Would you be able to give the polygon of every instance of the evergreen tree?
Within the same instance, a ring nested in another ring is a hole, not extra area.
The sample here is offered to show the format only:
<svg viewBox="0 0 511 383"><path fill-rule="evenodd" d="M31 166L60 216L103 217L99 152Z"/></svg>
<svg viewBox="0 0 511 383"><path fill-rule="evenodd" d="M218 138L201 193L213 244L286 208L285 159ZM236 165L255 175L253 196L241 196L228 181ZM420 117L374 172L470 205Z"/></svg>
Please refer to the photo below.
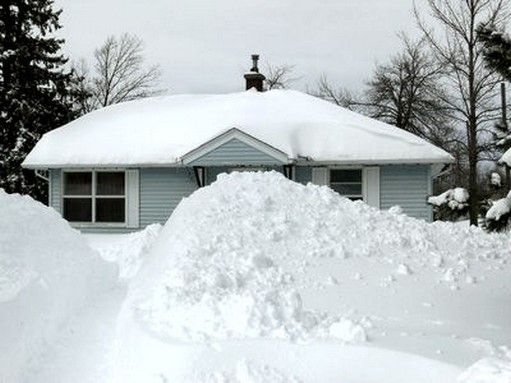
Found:
<svg viewBox="0 0 511 383"><path fill-rule="evenodd" d="M489 67L500 74L508 81L511 81L511 38L492 24L480 24L477 29L478 36L483 46L483 54L486 62Z"/></svg>
<svg viewBox="0 0 511 383"><path fill-rule="evenodd" d="M35 176L34 172L22 170L21 164L27 154L44 133L69 121L74 116L72 95L74 77L71 71L64 69L67 59L59 52L64 41L51 36L60 27L59 20L61 10L54 10L54 0L3 0L0 4L0 187L9 192L28 193L40 200L45 200L47 186Z"/></svg>

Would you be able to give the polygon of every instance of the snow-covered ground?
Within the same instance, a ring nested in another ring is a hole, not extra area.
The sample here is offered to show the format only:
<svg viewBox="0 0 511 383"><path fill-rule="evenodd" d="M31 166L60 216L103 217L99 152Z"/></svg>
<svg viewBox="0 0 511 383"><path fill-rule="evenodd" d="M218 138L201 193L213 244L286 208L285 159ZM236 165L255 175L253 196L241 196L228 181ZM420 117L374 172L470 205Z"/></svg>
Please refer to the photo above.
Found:
<svg viewBox="0 0 511 383"><path fill-rule="evenodd" d="M13 365L10 376L21 377L15 381L44 382L283 382L418 383L422 382L511 383L511 283L511 236L507 234L488 234L477 228L447 223L430 224L404 216L398 207L382 213L359 202L350 202L324 187L298 185L275 173L234 173L184 199L164 228L154 225L141 232L123 235L76 235L57 214L39 206L55 223L43 221L47 227L62 226L63 239L70 235L80 243L58 243L54 236L48 243L68 251L90 245L90 251L118 265L118 285L94 293L95 300L68 314L66 324L42 347L34 351L34 363ZM31 229L0 235L0 255L11 241L21 242L35 235L51 235L51 229L41 233L40 225L33 224ZM0 302L0 311L19 300L19 294L6 294L6 302ZM0 282L13 273L11 266L0 270ZM5 337L6 320L0 315L0 336ZM10 366L10 357L0 354L0 365ZM49 324L34 317L41 331ZM11 210L31 210L32 206L14 206ZM15 277L16 285L24 286L22 277ZM21 197L7 197L10 205ZM84 250L79 257L95 257ZM51 255L41 253L42 261Z"/></svg>

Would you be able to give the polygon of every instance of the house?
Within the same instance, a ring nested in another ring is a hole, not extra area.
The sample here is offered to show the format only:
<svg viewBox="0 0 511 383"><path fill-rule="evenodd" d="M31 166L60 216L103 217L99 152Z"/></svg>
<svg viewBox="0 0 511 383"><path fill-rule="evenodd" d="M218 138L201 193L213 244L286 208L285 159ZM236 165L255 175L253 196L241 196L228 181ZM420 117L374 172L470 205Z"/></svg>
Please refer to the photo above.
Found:
<svg viewBox="0 0 511 383"><path fill-rule="evenodd" d="M211 95L174 95L153 97L110 106L90 113L44 135L24 161L23 167L49 174L49 204L76 227L83 230L117 232L136 230L156 222L165 222L181 199L197 189L214 181L219 173L237 170L277 170L296 182L328 185L340 194L384 210L398 204L411 216L431 221L433 213L425 200L431 192L433 178L452 158L447 152L408 132L342 108L323 100L297 91L285 90L262 91L264 76L258 72L257 58L254 54L253 68L245 75L247 92Z"/></svg>

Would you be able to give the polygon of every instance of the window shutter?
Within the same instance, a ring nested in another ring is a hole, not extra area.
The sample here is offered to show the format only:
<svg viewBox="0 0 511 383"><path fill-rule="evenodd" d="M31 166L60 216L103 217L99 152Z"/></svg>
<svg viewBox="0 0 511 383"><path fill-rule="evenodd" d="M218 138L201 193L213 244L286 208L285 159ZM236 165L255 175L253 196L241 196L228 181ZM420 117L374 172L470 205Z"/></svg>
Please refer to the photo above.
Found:
<svg viewBox="0 0 511 383"><path fill-rule="evenodd" d="M312 169L312 183L318 185L329 185L329 169L325 167L315 167L313 168Z"/></svg>
<svg viewBox="0 0 511 383"><path fill-rule="evenodd" d="M136 169L131 169L126 171L127 183L127 224L128 228L139 228L139 171Z"/></svg>
<svg viewBox="0 0 511 383"><path fill-rule="evenodd" d="M364 199L365 203L371 206L376 208L380 208L380 168L376 166L371 167L367 167L363 168L363 189Z"/></svg>

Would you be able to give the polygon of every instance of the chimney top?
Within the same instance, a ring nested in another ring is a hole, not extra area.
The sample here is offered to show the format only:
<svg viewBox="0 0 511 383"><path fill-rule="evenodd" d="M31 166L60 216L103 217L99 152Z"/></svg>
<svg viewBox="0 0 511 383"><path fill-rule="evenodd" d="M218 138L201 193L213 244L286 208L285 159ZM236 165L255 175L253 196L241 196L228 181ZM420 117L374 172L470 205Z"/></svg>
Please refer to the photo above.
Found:
<svg viewBox="0 0 511 383"><path fill-rule="evenodd" d="M251 55L252 63L252 68L249 70L252 72L259 72L258 68L258 64L259 56L258 54L253 54Z"/></svg>
<svg viewBox="0 0 511 383"><path fill-rule="evenodd" d="M265 76L259 72L258 66L259 54L251 54L252 63L252 67L249 72L244 75L246 82L246 90L253 88L257 88L255 89L261 92L264 90L263 84L264 85Z"/></svg>

